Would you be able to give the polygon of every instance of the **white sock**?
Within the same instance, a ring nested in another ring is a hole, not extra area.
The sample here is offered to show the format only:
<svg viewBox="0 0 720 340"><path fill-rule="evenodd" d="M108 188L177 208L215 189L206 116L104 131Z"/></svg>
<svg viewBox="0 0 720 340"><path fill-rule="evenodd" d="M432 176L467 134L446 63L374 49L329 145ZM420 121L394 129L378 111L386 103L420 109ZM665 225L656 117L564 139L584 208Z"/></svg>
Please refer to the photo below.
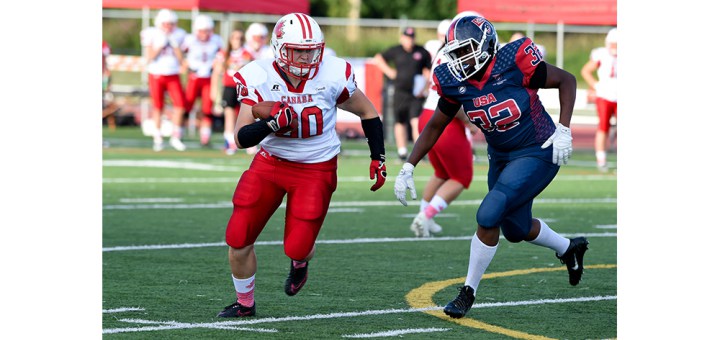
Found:
<svg viewBox="0 0 720 340"><path fill-rule="evenodd" d="M477 292L477 287L482 277L482 276L492 260L496 252L498 245L491 247L486 245L478 238L476 233L472 236L471 246L467 277L466 278L465 285L472 287L474 292Z"/></svg>
<svg viewBox="0 0 720 340"><path fill-rule="evenodd" d="M568 238L563 237L550 228L543 220L537 219L540 223L541 227L540 231L537 237L533 240L529 241L530 243L552 249L559 255L562 256L565 252L569 246L570 242Z"/></svg>
<svg viewBox="0 0 720 340"><path fill-rule="evenodd" d="M603 166L606 165L606 159L607 155L606 151L596 151L596 157L597 163L599 166Z"/></svg>
<svg viewBox="0 0 720 340"><path fill-rule="evenodd" d="M427 206L428 206L429 202L423 199L422 199L420 203L420 208L419 212L423 212Z"/></svg>
<svg viewBox="0 0 720 340"><path fill-rule="evenodd" d="M234 134L231 132L226 132L223 134L225 139L228 143L233 144L235 143L234 138Z"/></svg>
<svg viewBox="0 0 720 340"><path fill-rule="evenodd" d="M405 147L401 147L399 148L398 149L398 154L401 155L407 155L407 148Z"/></svg>
<svg viewBox="0 0 720 340"><path fill-rule="evenodd" d="M211 136L212 131L211 127L202 127L200 130L201 137L202 136Z"/></svg>
<svg viewBox="0 0 720 340"><path fill-rule="evenodd" d="M431 200L428 206L424 210L427 218L432 218L447 207L448 205L446 201L442 197L435 195Z"/></svg>
<svg viewBox="0 0 720 340"><path fill-rule="evenodd" d="M238 279L231 275L235 288L238 302L244 306L249 307L254 304L254 294L255 278L255 274L246 279Z"/></svg>

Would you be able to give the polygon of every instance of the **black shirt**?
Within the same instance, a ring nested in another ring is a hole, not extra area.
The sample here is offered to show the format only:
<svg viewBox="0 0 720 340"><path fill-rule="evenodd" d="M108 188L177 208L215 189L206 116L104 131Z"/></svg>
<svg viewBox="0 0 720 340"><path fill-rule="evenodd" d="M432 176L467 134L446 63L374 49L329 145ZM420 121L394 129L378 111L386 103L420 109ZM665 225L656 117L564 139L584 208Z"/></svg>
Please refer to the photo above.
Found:
<svg viewBox="0 0 720 340"><path fill-rule="evenodd" d="M401 45L397 45L380 54L389 64L393 64L397 71L397 76L394 81L395 89L412 93L414 76L422 73L423 68L431 69L432 62L430 53L421 46L414 44L411 52L406 52Z"/></svg>

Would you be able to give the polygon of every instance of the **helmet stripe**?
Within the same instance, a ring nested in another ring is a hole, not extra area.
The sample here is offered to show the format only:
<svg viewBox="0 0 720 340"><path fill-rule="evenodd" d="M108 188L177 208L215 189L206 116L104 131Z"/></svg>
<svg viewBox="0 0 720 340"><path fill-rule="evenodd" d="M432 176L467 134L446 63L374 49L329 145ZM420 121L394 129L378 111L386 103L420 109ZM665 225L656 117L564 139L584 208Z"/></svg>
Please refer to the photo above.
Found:
<svg viewBox="0 0 720 340"><path fill-rule="evenodd" d="M448 30L447 35L447 41L449 42L455 39L454 34L455 36L455 30L457 22L457 20L456 20L452 22L451 25Z"/></svg>
<svg viewBox="0 0 720 340"><path fill-rule="evenodd" d="M301 17L299 13L295 13L296 18L297 17L302 29L303 39L306 39L306 29L304 23L304 22Z"/></svg>
<svg viewBox="0 0 720 340"><path fill-rule="evenodd" d="M307 15L303 14L301 14L301 16L305 21L307 25L309 33L309 39L313 39L313 35L312 26Z"/></svg>

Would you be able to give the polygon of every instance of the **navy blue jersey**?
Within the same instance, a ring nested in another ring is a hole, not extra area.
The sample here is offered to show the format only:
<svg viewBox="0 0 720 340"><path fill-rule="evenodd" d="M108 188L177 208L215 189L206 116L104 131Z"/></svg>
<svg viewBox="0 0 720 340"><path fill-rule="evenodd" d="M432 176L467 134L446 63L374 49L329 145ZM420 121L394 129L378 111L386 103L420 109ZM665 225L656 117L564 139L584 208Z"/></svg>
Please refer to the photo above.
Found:
<svg viewBox="0 0 720 340"><path fill-rule="evenodd" d="M554 133L555 124L538 97L538 89L528 88L530 81L537 67L542 61L542 56L530 38L523 38L507 44L500 48L480 81L471 78L461 82L457 81L451 74L446 64L436 67L433 74L434 81L438 86L438 93L447 101L461 104L470 121L481 129L489 146L498 151L505 152L542 144Z"/></svg>

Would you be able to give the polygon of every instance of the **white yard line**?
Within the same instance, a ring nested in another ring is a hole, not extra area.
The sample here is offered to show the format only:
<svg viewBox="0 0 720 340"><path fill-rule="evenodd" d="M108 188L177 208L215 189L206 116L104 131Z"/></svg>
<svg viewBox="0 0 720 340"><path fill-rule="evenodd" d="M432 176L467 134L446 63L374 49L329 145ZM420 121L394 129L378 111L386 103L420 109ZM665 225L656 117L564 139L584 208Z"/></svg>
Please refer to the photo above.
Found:
<svg viewBox="0 0 720 340"><path fill-rule="evenodd" d="M421 312L433 310L441 310L445 307L439 306L434 307L399 309L371 310L356 312L349 312L322 314L318 314L303 316L292 316L276 318L275 317L263 318L251 318L236 320L212 322L208 323L182 323L174 321L157 321L137 319L120 319L118 321L137 324L158 324L162 326L153 326L103 329L103 334L166 330L205 328L220 328L270 323L294 321L302 321L323 319L346 318L391 314ZM513 306L535 305L559 303L569 303L616 300L618 296L594 296L592 297L585 297L561 299L547 299L489 303L480 303L474 304L472 308L476 309L481 308L493 308ZM249 328L240 329L242 330L266 332L274 330Z"/></svg>
<svg viewBox="0 0 720 340"><path fill-rule="evenodd" d="M420 238L413 237L397 238L363 238L330 240L317 240L316 244L353 244L376 243L411 242L455 241L456 240L470 240L470 236L463 236L449 237L442 237ZM228 245L224 242L214 242L212 243L191 243L177 244L155 245L140 245L107 247L103 247L103 252L120 251L149 250L178 249L213 247L224 247ZM560 234L569 238L581 236L590 238L597 237L617 237L617 233L605 232L607 233L588 233ZM254 246L279 245L283 244L281 240L275 241L257 241ZM500 239L505 239L502 235Z"/></svg>
<svg viewBox="0 0 720 340"><path fill-rule="evenodd" d="M134 307L121 307L123 308L108 309L104 309L103 308L102 313L120 313L132 311L145 311L145 309L144 308Z"/></svg>
<svg viewBox="0 0 720 340"><path fill-rule="evenodd" d="M380 332L343 335L341 337L348 338L363 338L384 337L395 336L407 334L428 333L437 332L441 332L451 330L451 328L418 328L414 329L404 329L388 331Z"/></svg>

